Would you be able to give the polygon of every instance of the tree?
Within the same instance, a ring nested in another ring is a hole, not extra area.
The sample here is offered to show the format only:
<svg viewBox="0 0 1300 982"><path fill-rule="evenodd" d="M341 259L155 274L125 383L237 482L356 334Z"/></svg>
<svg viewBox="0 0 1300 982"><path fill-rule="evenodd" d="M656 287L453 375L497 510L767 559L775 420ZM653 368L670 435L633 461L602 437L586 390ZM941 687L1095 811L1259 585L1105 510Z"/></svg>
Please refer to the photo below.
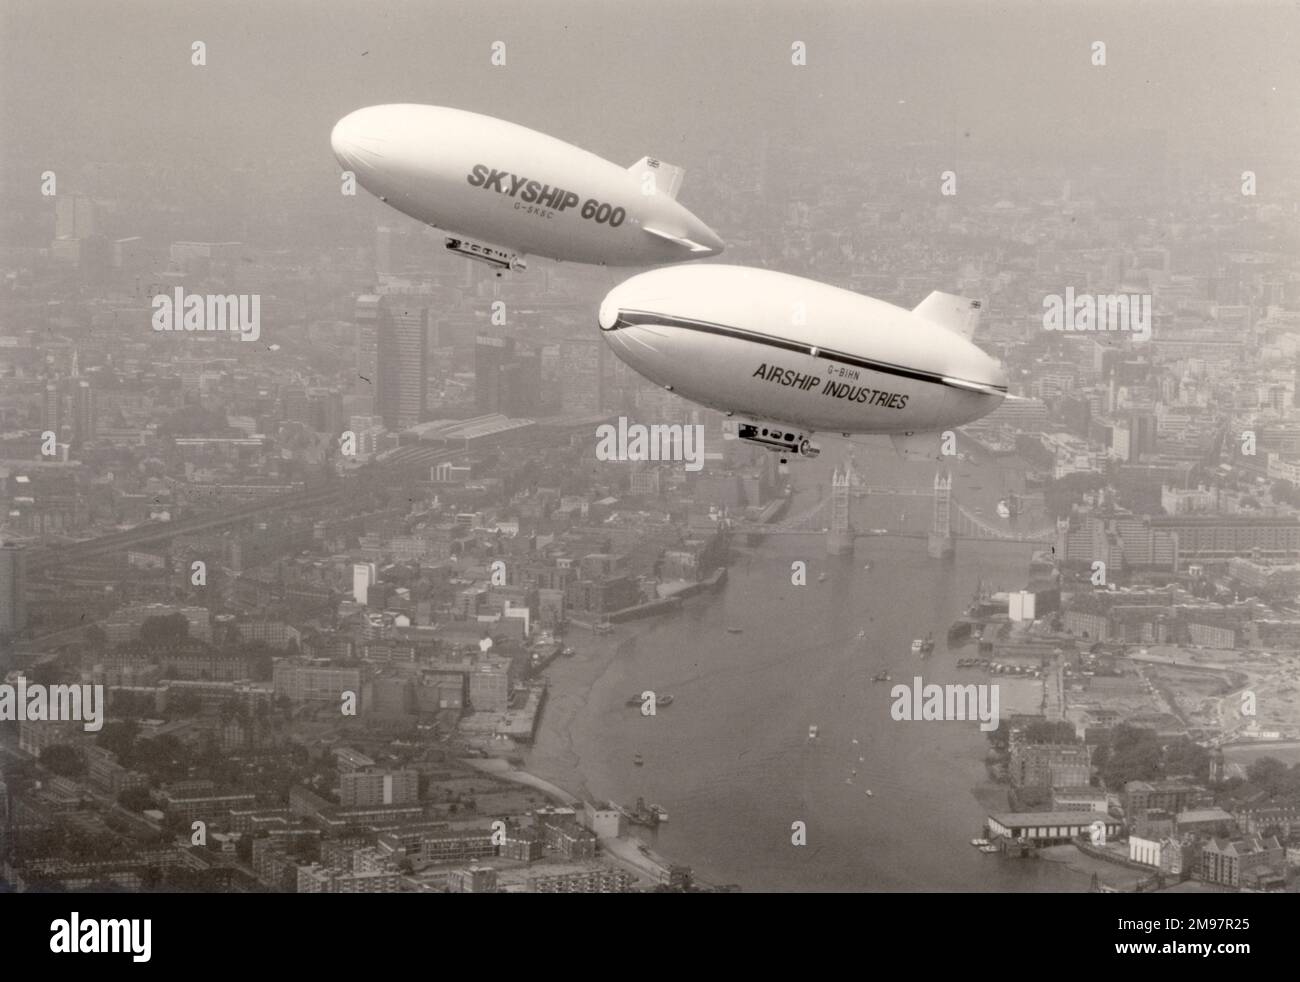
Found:
<svg viewBox="0 0 1300 982"><path fill-rule="evenodd" d="M1101 776L1107 788L1113 791L1121 790L1129 781L1138 780L1146 781L1160 779L1163 775L1163 758L1162 749L1155 731L1122 724L1114 732L1109 753L1101 770Z"/></svg>
<svg viewBox="0 0 1300 982"><path fill-rule="evenodd" d="M267 651L258 651L250 656L249 661L251 678L255 681L271 681L273 677L273 670L274 662L273 655Z"/></svg>
<svg viewBox="0 0 1300 982"><path fill-rule="evenodd" d="M1040 469L1046 469L1052 467L1055 459L1052 453L1045 448L1037 437L1019 433L1016 438L1016 451L1030 466Z"/></svg>
<svg viewBox="0 0 1300 982"><path fill-rule="evenodd" d="M46 659L31 666L27 671L27 676L29 684L37 684L48 686L60 683L63 679L63 671L57 659Z"/></svg>
<svg viewBox="0 0 1300 982"><path fill-rule="evenodd" d="M318 845L314 838L307 836L296 836L291 840L288 852L291 857L302 863L310 863L318 861L319 857Z"/></svg>
<svg viewBox="0 0 1300 982"><path fill-rule="evenodd" d="M1286 777L1287 767L1279 760L1269 757L1263 757L1253 762L1247 767L1246 772L1248 782L1264 791L1272 797L1277 795L1282 789Z"/></svg>
<svg viewBox="0 0 1300 982"><path fill-rule="evenodd" d="M84 773L85 767L81 754L75 747L65 744L56 744L44 748L40 757L41 764L58 775L69 777L75 777Z"/></svg>
<svg viewBox="0 0 1300 982"><path fill-rule="evenodd" d="M188 756L185 746L173 736L166 735L141 741L137 743L134 754L134 766L148 774L156 781L162 781L182 779L187 776L188 766Z"/></svg>
<svg viewBox="0 0 1300 982"><path fill-rule="evenodd" d="M203 705L201 697L197 693L184 691L168 698L167 714L170 719L185 718L199 715L202 711Z"/></svg>
<svg viewBox="0 0 1300 982"><path fill-rule="evenodd" d="M1300 507L1300 489L1288 481L1279 479L1272 485L1272 496L1274 500L1295 507Z"/></svg>
<svg viewBox="0 0 1300 982"><path fill-rule="evenodd" d="M1107 744L1100 744L1094 748L1091 760L1093 767L1099 770L1103 769L1109 759L1110 751L1110 746Z"/></svg>
<svg viewBox="0 0 1300 982"><path fill-rule="evenodd" d="M1036 720L1029 723L1025 729L1025 738L1027 742L1038 743L1075 744L1078 740L1074 725L1067 721L1058 721Z"/></svg>
<svg viewBox="0 0 1300 982"><path fill-rule="evenodd" d="M140 631L140 641L147 646L164 646L181 643L189 638L189 623L183 614L176 613L167 615L147 617L142 624Z"/></svg>
<svg viewBox="0 0 1300 982"><path fill-rule="evenodd" d="M1055 519L1069 515L1074 505L1081 502L1086 493L1097 491L1105 487L1106 482L1102 475L1093 473L1075 473L1047 483L1044 489L1044 503L1049 516Z"/></svg>
<svg viewBox="0 0 1300 982"><path fill-rule="evenodd" d="M153 807L153 800L148 788L138 786L125 789L117 795L117 802L129 811L140 812Z"/></svg>
<svg viewBox="0 0 1300 982"><path fill-rule="evenodd" d="M1200 782L1208 782L1209 776L1210 755L1206 749L1185 736L1168 745L1165 749L1164 771L1166 775L1191 774Z"/></svg>
<svg viewBox="0 0 1300 982"><path fill-rule="evenodd" d="M115 754L120 762L129 760L139 731L139 724L134 720L115 721L105 723L97 738L97 745Z"/></svg>

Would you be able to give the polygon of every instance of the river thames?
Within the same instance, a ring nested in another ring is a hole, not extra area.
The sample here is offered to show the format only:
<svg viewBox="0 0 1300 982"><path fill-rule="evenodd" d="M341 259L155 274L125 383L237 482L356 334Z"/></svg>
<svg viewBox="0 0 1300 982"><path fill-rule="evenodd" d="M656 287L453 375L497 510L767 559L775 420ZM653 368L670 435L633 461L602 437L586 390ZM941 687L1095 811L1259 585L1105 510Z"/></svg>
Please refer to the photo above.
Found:
<svg viewBox="0 0 1300 982"><path fill-rule="evenodd" d="M690 866L709 883L736 883L746 890L839 891L973 891L1082 890L1088 881L1057 863L983 855L969 845L989 811L1006 811L1005 789L989 782L984 762L989 744L977 721L896 721L889 716L891 684L988 681L980 673L956 668L957 652L946 649L947 629L983 583L1004 589L1022 587L1033 546L1021 543L960 540L952 561L929 559L924 538L859 537L854 556L827 557L824 535L771 535L753 549L740 548L724 589L689 600L677 612L620 626L611 640L572 631L568 640L579 654L549 667L550 700L527 769L590 799L611 799L630 807L639 796L665 807L671 820L656 831L637 831L659 854ZM953 463L954 491L964 503L992 512L999 496L1019 488L1023 466L1013 459ZM854 505L855 527L926 528L931 500L887 495ZM857 449L856 466L873 484L920 487L933 481L934 465L903 463L887 448ZM845 445L830 440L820 461L791 463L795 515L815 503ZM648 718L624 702L647 688L674 701ZM924 661L910 651L911 640L933 632L935 653ZM792 585L792 562L807 562L807 585ZM805 822L807 845L792 845L792 825ZM882 670L891 673L892 683L871 681Z"/></svg>

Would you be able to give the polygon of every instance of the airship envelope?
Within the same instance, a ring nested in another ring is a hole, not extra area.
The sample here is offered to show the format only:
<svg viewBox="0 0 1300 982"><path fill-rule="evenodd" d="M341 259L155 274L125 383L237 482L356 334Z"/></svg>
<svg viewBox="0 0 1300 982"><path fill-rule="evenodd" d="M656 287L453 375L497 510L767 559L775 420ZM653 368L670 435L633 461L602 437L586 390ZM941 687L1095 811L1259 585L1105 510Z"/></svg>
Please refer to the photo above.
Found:
<svg viewBox="0 0 1300 982"><path fill-rule="evenodd" d="M340 119L331 133L332 149L341 166L365 189L399 211L447 233L448 249L501 268L520 267L525 254L557 260L615 266L654 266L717 255L725 247L720 237L676 199L684 175L680 168L648 156L625 168L546 134L495 118L453 108L396 103L359 109Z"/></svg>

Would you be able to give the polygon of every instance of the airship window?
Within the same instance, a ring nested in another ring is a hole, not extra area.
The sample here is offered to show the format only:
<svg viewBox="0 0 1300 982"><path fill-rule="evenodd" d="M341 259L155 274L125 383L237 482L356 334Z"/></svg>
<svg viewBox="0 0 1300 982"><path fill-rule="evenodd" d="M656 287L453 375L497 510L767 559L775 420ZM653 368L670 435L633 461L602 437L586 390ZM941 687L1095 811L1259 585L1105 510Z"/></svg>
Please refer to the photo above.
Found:
<svg viewBox="0 0 1300 982"><path fill-rule="evenodd" d="M764 428L763 430L762 428L761 434L762 436L766 436L768 435L768 431Z"/></svg>

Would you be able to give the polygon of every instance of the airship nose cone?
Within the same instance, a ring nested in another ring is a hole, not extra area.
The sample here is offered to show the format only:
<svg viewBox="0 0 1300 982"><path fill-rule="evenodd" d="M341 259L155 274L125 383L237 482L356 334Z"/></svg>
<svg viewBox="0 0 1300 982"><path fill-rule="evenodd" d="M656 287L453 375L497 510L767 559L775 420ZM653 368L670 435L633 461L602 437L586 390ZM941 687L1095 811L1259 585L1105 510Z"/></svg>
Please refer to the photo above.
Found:
<svg viewBox="0 0 1300 982"><path fill-rule="evenodd" d="M598 313L598 325L604 331L612 330L616 325L620 314L618 304L608 295L600 305Z"/></svg>
<svg viewBox="0 0 1300 982"><path fill-rule="evenodd" d="M358 113L354 112L340 119L335 125L330 136L330 144L335 157L344 168L352 167L349 153L355 144L357 117Z"/></svg>
<svg viewBox="0 0 1300 982"><path fill-rule="evenodd" d="M601 303L598 310L598 323L603 333L611 331L618 325L623 310L629 306L638 306L629 302L633 294L626 282L617 286L607 294Z"/></svg>
<svg viewBox="0 0 1300 982"><path fill-rule="evenodd" d="M331 133L330 142L335 157L345 169L355 169L360 165L382 155L383 122L376 117L375 106L357 110L345 116L337 122Z"/></svg>

